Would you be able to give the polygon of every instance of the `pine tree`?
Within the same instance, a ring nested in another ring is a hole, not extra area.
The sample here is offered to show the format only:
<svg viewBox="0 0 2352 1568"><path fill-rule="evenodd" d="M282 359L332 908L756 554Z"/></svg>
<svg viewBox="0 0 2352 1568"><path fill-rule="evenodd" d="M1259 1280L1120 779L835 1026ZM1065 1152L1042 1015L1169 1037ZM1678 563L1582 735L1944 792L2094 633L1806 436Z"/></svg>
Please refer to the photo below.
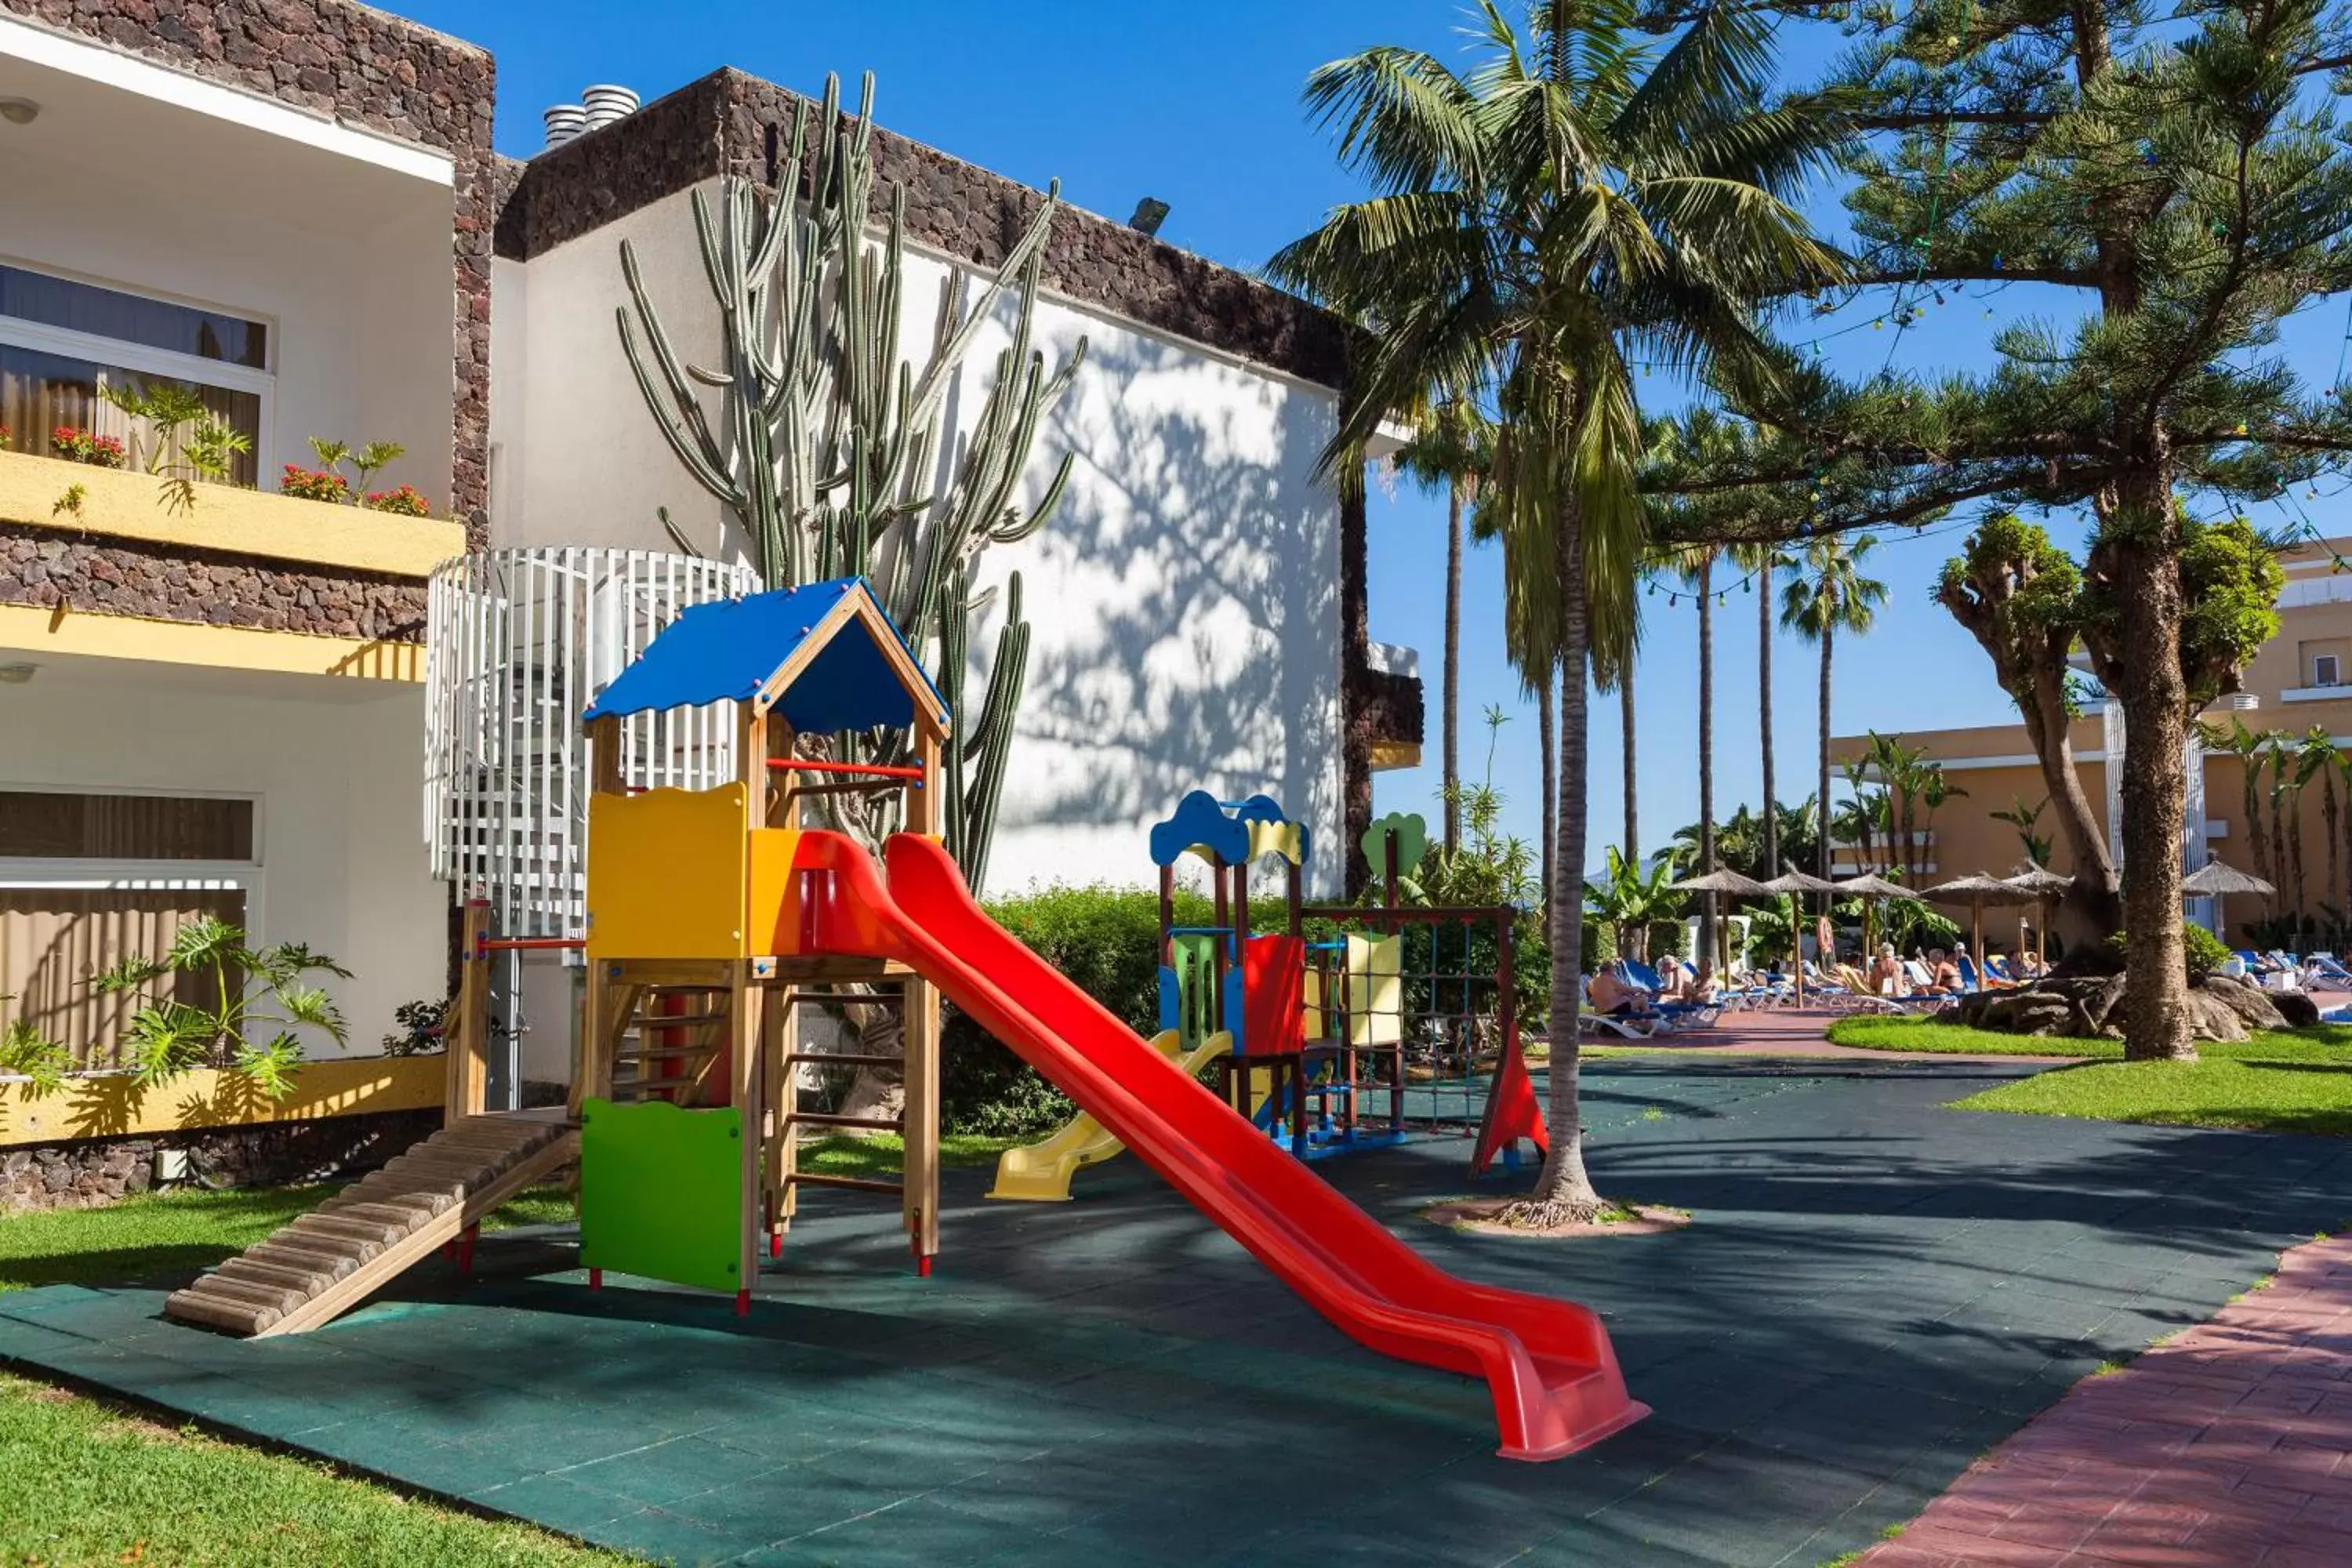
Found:
<svg viewBox="0 0 2352 1568"><path fill-rule="evenodd" d="M1927 380L1894 366L1864 382L1843 382L1816 365L1796 379L1797 395L1741 409L1778 438L1751 463L1666 483L1760 484L1778 498L1782 537L1933 521L1971 502L2077 512L2093 526L2084 573L2105 646L2093 650L2127 722L2122 787L2131 1057L2192 1057L2179 921L2187 726L2258 643L2262 606L2236 601L2216 618L2184 592L2183 557L2235 540L2190 537L2194 517L2342 468L2352 437L2341 388L2308 388L2271 353L2288 317L2352 282L2352 169L2325 90L2352 59L2347 9L2317 0L2225 0L2174 10L2122 0L1932 0L1903 10L1873 3L1847 25L1855 43L1820 93L1851 115L1849 214L1857 239L1853 283L1885 308L1873 324L1897 332L1959 289L2032 282L2063 290L2075 319L2021 320L1998 333L1994 369ZM1844 7L1784 5L1790 16L1842 15Z"/></svg>

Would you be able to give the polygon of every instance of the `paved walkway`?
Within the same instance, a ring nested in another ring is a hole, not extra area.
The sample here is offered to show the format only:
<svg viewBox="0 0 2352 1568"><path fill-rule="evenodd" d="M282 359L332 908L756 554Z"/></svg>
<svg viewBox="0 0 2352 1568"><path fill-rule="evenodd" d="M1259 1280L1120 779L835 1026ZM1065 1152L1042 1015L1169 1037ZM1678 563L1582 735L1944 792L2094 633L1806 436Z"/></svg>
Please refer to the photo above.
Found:
<svg viewBox="0 0 2352 1568"><path fill-rule="evenodd" d="M2175 1568L2339 1568L2352 1558L2352 1238L2301 1246L2284 1255L2276 1280L2111 1374L2088 1380L1969 1470L1897 1539L1860 1560L1868 1568L1958 1568L2006 1564L2158 1564Z"/></svg>
<svg viewBox="0 0 2352 1568"><path fill-rule="evenodd" d="M1851 1047L1830 1043L1825 1035L1830 1025L1847 1014L1825 1009L1785 1007L1727 1012L1711 1027L1655 1036L1643 1042L1597 1035L1586 1042L1591 1045L1654 1048L1693 1058L1761 1056L1905 1061L2044 1064L2075 1059L2063 1055L2039 1056L1895 1052Z"/></svg>

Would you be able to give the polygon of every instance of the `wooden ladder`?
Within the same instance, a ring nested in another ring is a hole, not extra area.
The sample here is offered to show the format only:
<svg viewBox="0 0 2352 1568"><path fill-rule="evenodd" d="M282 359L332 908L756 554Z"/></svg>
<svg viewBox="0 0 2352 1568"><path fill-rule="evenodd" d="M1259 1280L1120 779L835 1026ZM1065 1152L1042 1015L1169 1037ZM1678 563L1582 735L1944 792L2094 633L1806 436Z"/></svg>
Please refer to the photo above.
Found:
<svg viewBox="0 0 2352 1568"><path fill-rule="evenodd" d="M405 1270L450 1243L468 1242L481 1220L522 1190L577 1160L578 1133L558 1110L468 1117L455 1122L165 1300L165 1317L253 1338L309 1331L350 1310Z"/></svg>
<svg viewBox="0 0 2352 1568"><path fill-rule="evenodd" d="M724 1099L729 1085L713 1078L732 1033L728 987L684 984L628 985L611 1047L612 1082L610 1098L617 1101L664 1100L688 1108Z"/></svg>

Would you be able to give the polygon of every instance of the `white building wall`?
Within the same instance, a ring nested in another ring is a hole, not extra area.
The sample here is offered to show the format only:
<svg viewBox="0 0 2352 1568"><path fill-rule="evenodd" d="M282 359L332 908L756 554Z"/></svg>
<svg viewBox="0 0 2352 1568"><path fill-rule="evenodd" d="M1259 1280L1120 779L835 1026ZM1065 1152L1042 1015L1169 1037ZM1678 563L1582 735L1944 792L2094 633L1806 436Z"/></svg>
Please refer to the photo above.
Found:
<svg viewBox="0 0 2352 1568"><path fill-rule="evenodd" d="M1035 345L1059 365L1085 336L1088 357L1066 399L1042 428L1028 487L1033 496L1064 450L1077 457L1059 512L1041 535L989 552L982 581L996 585L1019 569L1033 636L1029 679L989 878L993 893L1054 881L1143 884L1152 878L1144 837L1187 789L1207 787L1224 798L1269 792L1311 828L1316 892L1334 893L1343 881L1339 506L1313 466L1335 423L1335 394L1050 297L1037 310ZM719 315L701 268L688 195L682 193L494 276L494 531L500 544L583 542L668 548L655 510L664 505L693 539L734 555L747 545L669 450L646 408L622 353L613 311L626 300L617 244L634 240L649 291L681 355L709 364L716 356ZM950 265L925 255L911 258L901 345L919 363ZM950 400L962 428L974 421L1006 331L983 334ZM992 650L1003 597L975 625L974 647ZM524 300L518 331L508 305Z"/></svg>
<svg viewBox="0 0 2352 1568"><path fill-rule="evenodd" d="M301 206L302 186L282 189L269 204L248 205L184 176L203 157L177 151L157 165L173 177L149 182L137 163L94 166L41 159L9 159L0 178L0 259L238 314L268 324L277 379L266 438L258 445L260 489L275 490L285 461L314 467L308 437L400 442L408 453L375 480L378 489L413 482L442 513L449 505L451 477L451 284L449 190L420 181L379 182L382 205L325 228L280 222L279 214ZM329 178L333 162L320 153L309 179Z"/></svg>
<svg viewBox="0 0 2352 1568"><path fill-rule="evenodd" d="M416 782L422 771L423 690L409 685L353 700L347 682L315 681L336 689L330 700L277 693L301 689L290 678L258 678L219 672L199 674L102 661L46 661L30 684L0 688L0 734L47 737L38 746L10 747L0 760L0 786L230 795L254 800L258 858L246 898L250 933L262 942L305 942L353 971L353 979L324 981L349 1020L351 1055L375 1054L399 1003L444 995L446 977L446 890L430 878L416 834ZM312 1037L309 1055L336 1055L331 1041Z"/></svg>

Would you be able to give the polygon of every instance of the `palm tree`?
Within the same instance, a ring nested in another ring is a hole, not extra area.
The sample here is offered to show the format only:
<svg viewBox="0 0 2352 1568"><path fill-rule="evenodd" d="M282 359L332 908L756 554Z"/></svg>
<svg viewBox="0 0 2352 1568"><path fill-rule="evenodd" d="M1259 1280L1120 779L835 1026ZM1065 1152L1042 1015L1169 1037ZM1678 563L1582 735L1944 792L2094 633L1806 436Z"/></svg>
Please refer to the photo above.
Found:
<svg viewBox="0 0 2352 1568"><path fill-rule="evenodd" d="M2228 730L2200 720L2194 731L2202 749L2231 754L2240 763L2242 775L2242 811L2252 869L2255 875L2276 886L2278 879L2271 868L2262 816L2262 778L2270 732L2251 730L2239 716L2232 714Z"/></svg>
<svg viewBox="0 0 2352 1568"><path fill-rule="evenodd" d="M1774 543L1738 546L1732 552L1733 563L1748 575L1747 590L1755 595L1759 615L1758 668L1759 739L1766 865L1778 868L1780 853L1775 779L1773 721L1772 660L1775 626L1774 584L1780 574L1794 565L1794 560Z"/></svg>
<svg viewBox="0 0 2352 1568"><path fill-rule="evenodd" d="M2336 774L2345 766L2346 754L2338 748L2326 726L2316 724L2302 738L2296 762L2298 792L2315 779L2321 787L2320 805L2324 832L2327 844L2327 873L2324 900L2335 901L2339 896L2340 847L2337 832L2338 807L2335 783ZM2298 904L2301 908L2302 876L2299 851L2297 857Z"/></svg>
<svg viewBox="0 0 2352 1568"><path fill-rule="evenodd" d="M1447 540L1442 679L1442 780L1444 847L1451 853L1460 848L1462 816L1459 763L1459 675L1465 504L1473 504L1494 459L1494 426L1471 396L1454 395L1442 398L1424 416L1411 438L1390 459L1395 469L1425 488L1444 487L1447 496Z"/></svg>
<svg viewBox="0 0 2352 1568"><path fill-rule="evenodd" d="M2299 917L2303 903L2303 877L2301 858L2300 780L2294 770L2294 736L2274 729L2266 735L2271 778L2270 798L2272 864L2280 869L2272 901L2273 916L2284 914Z"/></svg>
<svg viewBox="0 0 2352 1568"><path fill-rule="evenodd" d="M1712 575L1722 547L1698 543L1676 552L1673 559L1679 579L1695 589L1698 616L1698 653L1696 716L1699 803L1697 875L1709 875L1717 868L1713 795L1713 717L1714 686L1713 611L1717 607ZM1716 897L1710 892L1701 897L1697 946L1701 952L1715 952Z"/></svg>
<svg viewBox="0 0 2352 1568"><path fill-rule="evenodd" d="M1818 874L1831 875L1830 789L1832 683L1835 636L1842 630L1859 636L1872 629L1876 608L1887 600L1887 585L1863 574L1860 568L1877 542L1872 535L1863 534L1848 541L1833 536L1810 541L1795 574L1784 588L1781 622L1820 647L1818 784L1820 808L1823 814Z"/></svg>
<svg viewBox="0 0 2352 1568"><path fill-rule="evenodd" d="M1345 465L1385 419L1432 384L1493 386L1500 420L1493 498L1517 568L1529 664L1558 671L1559 699L1555 873L1549 903L1551 981L1550 1151L1534 1194L1512 1217L1534 1225L1592 1216L1601 1205L1584 1169L1576 1040L1580 998L1580 881L1586 847L1587 697L1591 650L1628 645L1644 532L1636 481L1643 438L1634 384L1639 363L1732 386L1769 387L1780 368L1750 327L1759 300L1837 276L1837 262L1785 198L1830 148L1819 112L1804 106L1762 108L1773 80L1773 19L1755 11L1708 5L1671 38L1644 30L1636 0L1535 0L1523 36L1494 0L1484 0L1477 63L1465 76L1425 51L1380 47L1318 68L1306 90L1311 111L1339 131L1340 158L1376 188L1276 257L1269 269L1369 328L1326 461Z"/></svg>
<svg viewBox="0 0 2352 1568"><path fill-rule="evenodd" d="M2037 804L2030 805L2021 795L2014 796L2011 808L1989 812L1990 818L2008 825L2018 831L2027 863L2035 868L2047 868L2054 846L2053 837L2036 832L2040 816L2050 805L2051 798L2046 795Z"/></svg>

